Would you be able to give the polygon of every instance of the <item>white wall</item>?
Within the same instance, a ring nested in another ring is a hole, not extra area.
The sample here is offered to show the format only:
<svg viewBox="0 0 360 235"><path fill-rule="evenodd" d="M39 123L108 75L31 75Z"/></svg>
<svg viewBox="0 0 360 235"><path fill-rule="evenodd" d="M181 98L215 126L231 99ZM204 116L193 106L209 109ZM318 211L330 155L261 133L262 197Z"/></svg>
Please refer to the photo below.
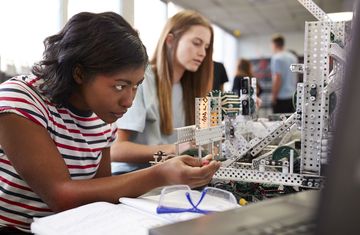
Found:
<svg viewBox="0 0 360 235"><path fill-rule="evenodd" d="M273 34L269 35L265 35L249 37L240 38L238 41L238 49L237 54L239 58L253 59L271 57L272 54L271 49L271 39ZM295 50L298 55L303 55L304 45L304 32L293 32L291 33L283 33L285 40L285 48Z"/></svg>

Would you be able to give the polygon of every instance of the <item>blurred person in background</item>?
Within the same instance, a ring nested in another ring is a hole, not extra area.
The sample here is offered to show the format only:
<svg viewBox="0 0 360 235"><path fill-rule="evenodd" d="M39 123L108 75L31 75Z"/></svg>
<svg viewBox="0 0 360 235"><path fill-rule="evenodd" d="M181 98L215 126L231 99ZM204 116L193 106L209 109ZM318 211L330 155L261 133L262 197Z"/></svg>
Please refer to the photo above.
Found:
<svg viewBox="0 0 360 235"><path fill-rule="evenodd" d="M297 75L290 70L290 65L298 62L297 58L290 52L284 49L285 45L285 38L281 35L275 35L272 39L272 50L274 54L271 58L272 87L272 94L271 99L272 103L273 113L291 113L295 111L292 100L294 94L296 90L297 79Z"/></svg>
<svg viewBox="0 0 360 235"><path fill-rule="evenodd" d="M235 77L233 81L232 91L236 93L236 94L240 96L241 95L242 81L243 78L246 77L252 78L253 74L252 65L249 60L244 59L240 59L238 62L237 69ZM262 88L260 86L258 81L257 80L256 87L256 97L257 95L256 104L257 108L259 108L261 104L261 101L259 97L262 92Z"/></svg>
<svg viewBox="0 0 360 235"><path fill-rule="evenodd" d="M238 95L240 95L241 87L241 82L244 77L248 77L252 78L253 76L252 66L249 60L244 59L240 59L238 62L237 69L235 77L233 81L232 91L236 93ZM256 95L259 97L262 91L262 90L258 82L257 83L257 88Z"/></svg>

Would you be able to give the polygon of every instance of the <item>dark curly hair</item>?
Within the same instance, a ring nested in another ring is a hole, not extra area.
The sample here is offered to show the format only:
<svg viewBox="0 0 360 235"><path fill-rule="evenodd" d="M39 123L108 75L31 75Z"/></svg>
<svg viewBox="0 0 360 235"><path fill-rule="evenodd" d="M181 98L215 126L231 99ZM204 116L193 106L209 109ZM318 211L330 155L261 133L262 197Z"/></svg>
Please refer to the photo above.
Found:
<svg viewBox="0 0 360 235"><path fill-rule="evenodd" d="M77 87L73 77L76 68L80 69L82 78L89 80L98 74L111 74L125 69L138 68L141 66L146 66L148 62L148 57L146 50L137 33L120 15L112 12L96 13L83 12L73 16L59 33L49 37L44 40L45 50L43 54L43 60L33 66L32 73L38 77L45 80L41 88L51 101L60 105L64 104Z"/></svg>

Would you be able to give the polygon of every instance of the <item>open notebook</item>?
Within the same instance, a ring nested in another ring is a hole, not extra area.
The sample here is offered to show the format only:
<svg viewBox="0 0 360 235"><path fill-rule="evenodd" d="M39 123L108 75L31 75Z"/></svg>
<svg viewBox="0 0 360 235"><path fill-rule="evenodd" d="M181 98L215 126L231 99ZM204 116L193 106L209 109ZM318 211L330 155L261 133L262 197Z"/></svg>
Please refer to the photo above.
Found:
<svg viewBox="0 0 360 235"><path fill-rule="evenodd" d="M160 195L135 198L119 198L120 204L113 204L105 202L96 202L53 215L42 218L35 218L30 230L34 233L43 235L52 234L87 234L85 235L98 234L147 235L149 229L155 227L180 221L188 220L197 217L202 216L202 214L188 212L175 214L157 214L156 210L159 201ZM225 210L237 207L237 205L220 203L213 201L207 201L213 208L214 206L219 210ZM172 196L174 200L183 200L182 195L175 193Z"/></svg>

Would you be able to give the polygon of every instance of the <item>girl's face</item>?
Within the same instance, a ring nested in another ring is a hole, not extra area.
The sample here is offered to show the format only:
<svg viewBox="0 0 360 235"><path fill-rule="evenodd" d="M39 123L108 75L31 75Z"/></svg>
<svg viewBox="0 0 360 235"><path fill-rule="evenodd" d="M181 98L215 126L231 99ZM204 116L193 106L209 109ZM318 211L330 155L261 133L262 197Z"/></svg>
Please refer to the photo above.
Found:
<svg viewBox="0 0 360 235"><path fill-rule="evenodd" d="M185 70L191 71L192 72L196 72L206 56L206 52L210 44L211 37L211 33L210 29L204 26L197 25L189 28L181 37L178 43L175 59L175 66L178 66Z"/></svg>
<svg viewBox="0 0 360 235"><path fill-rule="evenodd" d="M79 110L90 110L106 123L113 123L124 114L131 105L136 94L137 88L143 81L145 68L143 67L134 69L127 69L112 75L97 75L92 80L79 83L79 92L71 96L70 103Z"/></svg>

